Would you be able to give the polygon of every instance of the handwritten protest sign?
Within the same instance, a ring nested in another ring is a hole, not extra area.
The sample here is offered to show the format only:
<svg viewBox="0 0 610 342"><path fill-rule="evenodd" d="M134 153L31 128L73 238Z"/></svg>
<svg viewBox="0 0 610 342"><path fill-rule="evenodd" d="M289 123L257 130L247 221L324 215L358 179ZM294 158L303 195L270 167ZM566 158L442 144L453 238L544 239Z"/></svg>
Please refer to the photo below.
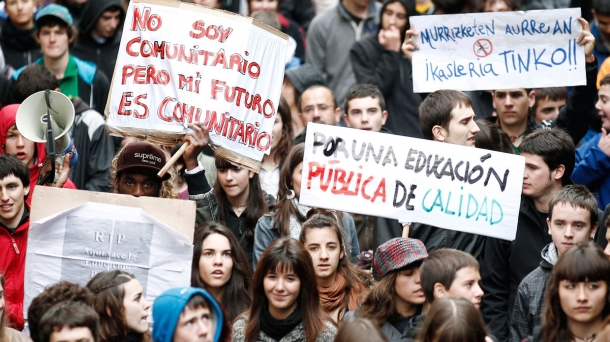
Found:
<svg viewBox="0 0 610 342"><path fill-rule="evenodd" d="M108 131L113 135L137 137L164 144L174 144L189 130L185 127L187 123L202 122L208 127L216 153L227 159L235 161L257 171L263 155L269 153L272 130L281 92L286 54L287 36L253 19L188 3L166 0L131 1L127 12L110 94L106 110Z"/></svg>
<svg viewBox="0 0 610 342"><path fill-rule="evenodd" d="M570 86L586 84L586 77L584 47L577 44L577 40L583 28L577 19L580 15L580 8L539 11L488 13L410 17L411 27L419 33L414 38L420 50L413 52L413 79L415 92L432 92L440 89L477 90Z"/></svg>
<svg viewBox="0 0 610 342"><path fill-rule="evenodd" d="M310 123L307 128L300 197L299 202L305 205L428 224L439 227L510 240L515 240L525 162L524 157L504 153L413 138Z"/></svg>
<svg viewBox="0 0 610 342"><path fill-rule="evenodd" d="M96 273L119 269L135 275L141 284L148 300L152 302L159 294L169 288L177 286L188 286L190 282L191 265L193 248L191 238L176 231L137 208L100 203L87 202L83 204L31 223L29 233L25 272L25 289L24 312L25 316L31 301L46 287L63 279L84 286ZM34 205L36 205L37 193L35 193ZM190 226L192 231L193 221Z"/></svg>

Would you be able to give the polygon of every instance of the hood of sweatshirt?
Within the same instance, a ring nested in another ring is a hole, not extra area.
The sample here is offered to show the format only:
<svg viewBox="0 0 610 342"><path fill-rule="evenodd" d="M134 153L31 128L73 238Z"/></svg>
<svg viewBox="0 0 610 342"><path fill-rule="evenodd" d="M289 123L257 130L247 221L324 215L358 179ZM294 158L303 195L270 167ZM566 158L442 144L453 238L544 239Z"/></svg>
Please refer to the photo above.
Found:
<svg viewBox="0 0 610 342"><path fill-rule="evenodd" d="M120 0L88 0L82 9L82 16L79 22L79 31L89 34L96 24L99 17L106 11L112 8L120 9L121 13L121 21L118 26L115 35L121 31L124 19L125 13Z"/></svg>
<svg viewBox="0 0 610 342"><path fill-rule="evenodd" d="M556 263L558 259L558 254L557 249L553 242L544 247L541 253L542 260L540 266L540 267L549 269L553 267Z"/></svg>
<svg viewBox="0 0 610 342"><path fill-rule="evenodd" d="M395 3L393 2L398 2L406 9L408 18L418 14L415 8L415 0L385 0L379 13L380 18L379 23L379 32L383 27L383 14L388 4ZM411 24L407 20L406 28L401 31L401 37L404 42L405 31L409 29Z"/></svg>

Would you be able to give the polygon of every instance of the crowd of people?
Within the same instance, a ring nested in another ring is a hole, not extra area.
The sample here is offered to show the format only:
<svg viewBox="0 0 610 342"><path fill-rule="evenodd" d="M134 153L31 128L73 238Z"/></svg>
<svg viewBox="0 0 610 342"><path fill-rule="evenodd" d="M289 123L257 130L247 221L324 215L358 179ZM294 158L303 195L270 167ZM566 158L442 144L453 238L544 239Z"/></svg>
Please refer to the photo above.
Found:
<svg viewBox="0 0 610 342"><path fill-rule="evenodd" d="M251 16L289 35L289 53L270 148L257 173L213 154L206 125L193 123L181 144L171 147L106 135L104 112L116 63L128 0L5 0L0 3L0 238L0 342L64 342L351 341L482 342L496 341L593 342L610 341L610 67L610 0L343 0L193 0L189 2ZM300 201L306 127L309 122L404 136L524 156L525 168L515 241L508 241L424 224L359 214L306 206ZM85 285L63 281L49 286L24 308L24 273L33 194L37 186L44 186L193 201L197 204L190 287L168 289L150 303L141 282L132 274L118 270L97 273ZM587 84L575 87L495 89L480 91L439 90L429 94L413 93L412 56L418 49L418 32L410 28L409 19L414 16L562 8L581 7L579 44L584 48ZM15 120L24 100L45 89L60 92L71 100L76 116L68 134L80 156L73 166L69 155L54 163L43 143L32 142L21 134ZM175 151L188 142L188 148L164 177L156 176Z"/></svg>

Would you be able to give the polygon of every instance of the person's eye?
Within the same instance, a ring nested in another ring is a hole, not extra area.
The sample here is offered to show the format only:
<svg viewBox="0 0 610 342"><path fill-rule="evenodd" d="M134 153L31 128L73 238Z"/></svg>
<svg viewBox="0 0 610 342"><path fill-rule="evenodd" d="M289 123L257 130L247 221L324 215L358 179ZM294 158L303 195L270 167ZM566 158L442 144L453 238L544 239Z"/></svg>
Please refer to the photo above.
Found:
<svg viewBox="0 0 610 342"><path fill-rule="evenodd" d="M151 188L153 187L153 183L151 182L147 182L143 185L147 188Z"/></svg>
<svg viewBox="0 0 610 342"><path fill-rule="evenodd" d="M213 254L209 251L207 251L202 254L205 256L210 256Z"/></svg>
<svg viewBox="0 0 610 342"><path fill-rule="evenodd" d="M310 247L310 250L313 251L317 251L318 249L318 247Z"/></svg>
<svg viewBox="0 0 610 342"><path fill-rule="evenodd" d="M599 288L599 285L594 283L592 284L590 284L589 287L591 289L595 289Z"/></svg>
<svg viewBox="0 0 610 342"><path fill-rule="evenodd" d="M331 106L325 105L320 105L319 108L321 110L326 110Z"/></svg>
<svg viewBox="0 0 610 342"><path fill-rule="evenodd" d="M206 314L202 316L201 319L205 322L209 321L210 319L210 315L208 314Z"/></svg>
<svg viewBox="0 0 610 342"><path fill-rule="evenodd" d="M126 183L125 184L129 186L133 186L134 182L133 184L133 181L128 180L124 182Z"/></svg>
<svg viewBox="0 0 610 342"><path fill-rule="evenodd" d="M231 252L227 252L229 251L225 252L224 251L223 256L225 256L231 257Z"/></svg>

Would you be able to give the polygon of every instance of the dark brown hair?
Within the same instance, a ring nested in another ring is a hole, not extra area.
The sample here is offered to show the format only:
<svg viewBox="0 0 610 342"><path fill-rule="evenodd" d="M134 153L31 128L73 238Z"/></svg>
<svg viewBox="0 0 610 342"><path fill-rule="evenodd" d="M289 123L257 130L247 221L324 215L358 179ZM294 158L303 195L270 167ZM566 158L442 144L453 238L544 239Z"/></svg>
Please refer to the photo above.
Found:
<svg viewBox="0 0 610 342"><path fill-rule="evenodd" d="M470 301L460 297L443 297L434 302L426 316L422 328L418 337L417 342L435 342L439 341L448 342L484 342L487 335L487 329L479 311L474 306Z"/></svg>
<svg viewBox="0 0 610 342"><path fill-rule="evenodd" d="M396 309L395 298L396 294L395 287L396 280L400 272L411 269L420 268L422 261L416 261L401 269L392 271L388 273L379 281L375 287L370 290L364 299L357 316L369 319L380 327L385 323L389 321L396 321L403 318ZM423 305L419 305L418 311L419 311Z"/></svg>
<svg viewBox="0 0 610 342"><path fill-rule="evenodd" d="M289 228L290 216L301 217L296 207L293 205L292 200L287 198L288 193L293 190L292 179L292 175L297 166L303 162L304 150L304 144L302 143L294 146L288 155L280 171L280 177L277 201L275 205L275 210L271 215L275 222L275 226L279 231L281 237L289 236Z"/></svg>
<svg viewBox="0 0 610 342"><path fill-rule="evenodd" d="M534 105L531 110L532 114L535 114L538 105L540 100L549 100L554 101L567 100L568 96L567 88L563 87L548 87L546 88L540 88L534 89L535 93L535 101Z"/></svg>
<svg viewBox="0 0 610 342"><path fill-rule="evenodd" d="M78 34L78 30L74 25L70 25L66 24L63 20L55 16L49 15L50 16L45 16L36 21L35 25L36 29L34 35L37 37L39 37L42 28L46 26L53 28L53 27L58 26L62 29L65 29L67 33L69 42L69 51L75 46Z"/></svg>
<svg viewBox="0 0 610 342"><path fill-rule="evenodd" d="M582 208L588 211L590 215L590 228L592 229L599 219L598 214L598 206L595 197L588 189L588 188L582 185L567 185L558 192L554 196L549 203L548 218L552 221L553 210L558 203L563 203L571 205L574 208Z"/></svg>
<svg viewBox="0 0 610 342"><path fill-rule="evenodd" d="M337 342L388 342L387 338L379 327L369 320L361 317L355 317L343 321L341 324L334 341Z"/></svg>
<svg viewBox="0 0 610 342"><path fill-rule="evenodd" d="M294 145L293 137L292 120L290 109L285 99L282 96L279 103L277 115L280 115L282 122L282 130L281 137L277 137L280 139L276 148L274 159L274 162L281 164L287 157Z"/></svg>
<svg viewBox="0 0 610 342"><path fill-rule="evenodd" d="M355 99L370 97L378 100L379 105L381 112L385 111L385 100L383 95L380 90L376 85L370 84L357 84L350 89L347 94L344 104L344 113L349 116L349 102Z"/></svg>
<svg viewBox="0 0 610 342"><path fill-rule="evenodd" d="M422 289L428 303L433 303L435 299L434 296L434 287L436 283L440 283L448 290L455 279L457 272L466 267L473 267L479 270L480 268L478 261L471 255L465 252L454 249L444 248L429 252L429 256L423 262L420 269L420 276Z"/></svg>
<svg viewBox="0 0 610 342"><path fill-rule="evenodd" d="M610 85L610 73L607 73L600 81L600 87L604 85Z"/></svg>
<svg viewBox="0 0 610 342"><path fill-rule="evenodd" d="M82 287L76 284L66 281L61 281L48 287L44 291L34 298L28 309L28 323L31 337L34 342L39 342L39 325L42 317L50 308L59 303L64 302L78 302L88 306L93 307L94 301L93 293L86 287Z"/></svg>
<svg viewBox="0 0 610 342"><path fill-rule="evenodd" d="M551 129L538 129L524 137L522 142L519 146L520 154L527 153L540 156L547 165L551 171L564 164L565 170L562 179L562 185L566 185L570 183L570 177L573 171L575 164L575 145L569 134L563 130L556 127Z"/></svg>
<svg viewBox="0 0 610 342"><path fill-rule="evenodd" d="M245 342L253 342L259 339L260 331L260 318L263 307L268 307L269 302L264 289L264 279L268 273L274 273L280 270L292 269L293 273L299 278L301 286L297 300L297 305L301 308L303 315L303 325L307 342L314 342L325 328L325 315L321 309L315 273L311 257L300 242L291 238L286 237L278 239L271 243L263 253L259 261L254 275L253 286L253 302L248 314L249 318L245 328Z"/></svg>
<svg viewBox="0 0 610 342"><path fill-rule="evenodd" d="M512 154L514 154L513 146L508 135L495 124L484 119L480 119L475 121L480 130L475 136L475 144L477 148Z"/></svg>
<svg viewBox="0 0 610 342"><path fill-rule="evenodd" d="M254 229L260 217L268 212L268 208L264 192L261 187L258 173L254 173L253 177L248 179L249 196L247 201L248 205L242 215L246 215L246 224L245 231L242 237L252 241L254 237ZM229 218L229 212L231 205L219 181L216 181L214 185L214 193L218 201L218 221L226 225ZM218 171L218 178L223 170L231 169L236 170L241 169L228 161L217 156L215 159L215 164ZM247 173L249 171L245 169Z"/></svg>
<svg viewBox="0 0 610 342"><path fill-rule="evenodd" d="M231 247L231 257L233 261L233 266L230 279L225 285L225 289L221 304L225 312L225 320L230 323L241 313L250 307L252 300L252 272L245 253L239 242L233 233L226 227L220 223L212 222L204 222L195 231L193 255L191 273L191 286L200 288L207 289L207 285L202 280L199 273L199 261L201 257L203 241L212 234L219 234L227 238Z"/></svg>
<svg viewBox="0 0 610 342"><path fill-rule="evenodd" d="M340 318L345 311L358 309L357 307L351 308L348 307L351 294L356 291L355 295L366 295L366 290L373 282L373 277L363 270L356 267L349 259L349 255L345 243L345 235L337 223L337 218L333 212L328 210L314 208L309 211L307 215L307 221L303 224L299 241L305 246L308 231L315 229L330 229L335 235L339 243L341 252L343 252L343 256L339 261L336 272L341 274L346 279L347 283L346 287L344 291L345 294L343 302L339 308Z"/></svg>
<svg viewBox="0 0 610 342"><path fill-rule="evenodd" d="M54 306L45 313L42 317L40 323L39 340L42 342L49 342L53 333L61 331L65 326L71 329L83 327L90 330L94 342L99 341L99 315L90 307L78 302L63 302Z"/></svg>
<svg viewBox="0 0 610 342"><path fill-rule="evenodd" d="M574 283L587 281L591 282L600 281L605 281L610 290L610 262L599 246L594 243L584 244L578 243L562 255L552 269L550 278L548 282L547 291L544 300L544 311L542 315L543 323L542 332L544 342L567 341L571 341L573 335L569 330L567 324L567 317L561 307L561 302L559 296L559 289L561 280L567 280ZM606 302L602 313L602 317L607 316L610 312L610 308L608 300L608 293L604 298Z"/></svg>
<svg viewBox="0 0 610 342"><path fill-rule="evenodd" d="M123 285L131 280L136 279L134 275L120 270L114 270L112 271L107 271L96 274L86 285L95 295L94 309L100 317L100 342L107 342L115 340L125 340L130 330L127 325L124 315L123 303L125 292ZM150 335L150 330L145 335Z"/></svg>
<svg viewBox="0 0 610 342"><path fill-rule="evenodd" d="M432 130L434 126L440 126L447 130L452 117L452 112L454 108L465 106L466 107L472 107L472 101L469 96L462 92L454 90L438 90L428 95L419 108L419 122L424 138L432 141L434 137Z"/></svg>

